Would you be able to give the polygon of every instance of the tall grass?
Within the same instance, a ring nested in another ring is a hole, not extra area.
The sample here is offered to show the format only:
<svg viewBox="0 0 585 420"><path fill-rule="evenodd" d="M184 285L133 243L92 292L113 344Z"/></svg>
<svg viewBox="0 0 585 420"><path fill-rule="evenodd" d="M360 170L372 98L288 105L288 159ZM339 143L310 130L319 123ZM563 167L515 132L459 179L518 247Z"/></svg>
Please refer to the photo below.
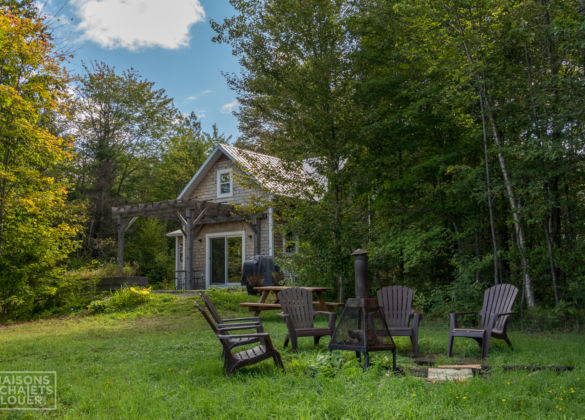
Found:
<svg viewBox="0 0 585 420"><path fill-rule="evenodd" d="M585 336L577 333L546 333L530 334L515 330L511 331L514 351L495 339L486 362L491 367L487 376L471 378L468 382L431 384L409 372L415 365L409 355L410 345L408 338L398 336L398 365L405 371L405 375L395 375L386 369L389 359L386 353L372 354L375 365L364 373L351 352L335 352L330 360L325 338L317 349L310 338L300 339L298 355L282 347L286 329L283 322L273 313L262 313L264 325L282 355L287 372L283 374L270 360L238 371L229 379L223 373L220 344L192 305L193 298L153 294L150 300L131 309L89 316L79 313L63 319L51 319L0 328L0 370L56 370L58 377L58 409L54 412L0 412L0 417L49 417L70 419L89 418L172 418L183 419L204 418L247 419L270 418L357 418L516 419L583 418L585 403L585 360L581 354ZM480 350L474 340L456 339L453 360L446 358L447 330L445 323L421 325L420 348L424 355L435 358L436 363L479 360ZM242 293L212 292L213 299L222 312L238 308L237 302L250 299ZM533 373L522 371L503 371L502 365L572 365L576 368L570 372L541 371Z"/></svg>

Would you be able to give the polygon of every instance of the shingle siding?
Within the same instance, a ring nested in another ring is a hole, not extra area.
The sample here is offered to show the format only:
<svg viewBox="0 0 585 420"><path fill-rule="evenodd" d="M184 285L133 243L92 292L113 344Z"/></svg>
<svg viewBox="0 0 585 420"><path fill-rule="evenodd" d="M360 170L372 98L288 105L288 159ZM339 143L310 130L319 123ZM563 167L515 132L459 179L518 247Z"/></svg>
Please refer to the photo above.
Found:
<svg viewBox="0 0 585 420"><path fill-rule="evenodd" d="M248 205L258 197L265 197L266 193L259 188L249 188L249 183L243 184L242 173L228 157L222 156L203 177L189 198L196 200L225 203L235 205ZM254 254L255 235L251 227L246 222L230 222L204 225L200 232L194 237L192 262L195 278L206 279L207 239L208 234L244 231L244 239L245 247L244 251L245 259L251 258ZM229 197L217 197L217 176L218 170L232 169L233 187L233 194ZM269 255L269 233L268 218L260 219L260 254ZM275 249L279 244L275 243Z"/></svg>

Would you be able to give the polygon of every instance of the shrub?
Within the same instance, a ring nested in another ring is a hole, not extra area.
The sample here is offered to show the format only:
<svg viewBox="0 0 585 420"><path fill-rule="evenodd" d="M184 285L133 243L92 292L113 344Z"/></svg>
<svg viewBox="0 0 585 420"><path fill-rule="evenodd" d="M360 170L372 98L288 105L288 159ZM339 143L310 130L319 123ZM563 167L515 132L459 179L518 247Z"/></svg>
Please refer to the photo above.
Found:
<svg viewBox="0 0 585 420"><path fill-rule="evenodd" d="M132 307L148 302L150 299L150 292L151 288L129 287L123 287L115 291L111 299L112 305L121 308L127 308Z"/></svg>
<svg viewBox="0 0 585 420"><path fill-rule="evenodd" d="M105 300L99 300L93 301L89 304L87 308L89 313L92 314L96 314L103 313L107 311L110 305L109 304L109 299Z"/></svg>

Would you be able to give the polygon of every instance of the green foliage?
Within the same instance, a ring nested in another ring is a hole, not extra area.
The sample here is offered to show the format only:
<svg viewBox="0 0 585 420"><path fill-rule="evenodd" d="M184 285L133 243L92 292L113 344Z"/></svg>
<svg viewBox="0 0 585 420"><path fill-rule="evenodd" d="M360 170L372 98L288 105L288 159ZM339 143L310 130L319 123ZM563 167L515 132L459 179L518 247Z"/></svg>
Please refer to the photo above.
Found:
<svg viewBox="0 0 585 420"><path fill-rule="evenodd" d="M111 239L116 231L111 215L111 206L150 200L149 187L151 183L152 168L160 154L160 149L171 132L179 113L163 89L155 89L154 83L145 79L134 69L125 70L120 74L113 68L102 62L84 66L85 73L76 79L78 95L73 105L75 113L71 130L77 139L76 152L75 187L70 198L77 200L88 200L90 219L87 226L86 250L92 255L101 257L113 255Z"/></svg>
<svg viewBox="0 0 585 420"><path fill-rule="evenodd" d="M107 312L110 307L108 300L104 299L100 300L91 301L86 310L91 314L96 314L103 313Z"/></svg>
<svg viewBox="0 0 585 420"><path fill-rule="evenodd" d="M53 44L44 22L30 2L14 2L0 4L0 47L2 54L0 67L0 320L24 318L48 307L55 301L68 300L58 295L72 288L67 284L62 284L58 265L79 245L78 236L81 229L81 207L67 204L68 182L62 169L69 164L71 143L54 132L55 121L68 118L64 107L67 78L61 63L61 59Z"/></svg>
<svg viewBox="0 0 585 420"><path fill-rule="evenodd" d="M151 288L129 287L122 287L114 292L109 302L115 307L122 308L130 308L147 302L150 300L151 294L150 295Z"/></svg>
<svg viewBox="0 0 585 420"><path fill-rule="evenodd" d="M211 25L217 34L215 41L230 44L245 70L238 76L228 76L228 83L236 91L240 105L238 115L243 136L240 142L282 159L287 172L294 173L310 167L311 177L304 180L299 177L287 181L289 190L294 192L293 197L279 197L270 203L277 211L288 230L296 233L307 246L301 246L303 265L296 265L293 272L300 281L317 281L343 288L343 279L349 276L347 255L367 241L360 198L351 187L355 167L346 163L355 149L351 141L357 134L359 113L352 102L352 75L347 53L352 47L347 31L346 13L350 8L350 1L314 0L304 4L294 0L261 2L251 1L230 1L238 15ZM282 184L282 171L271 171L266 177Z"/></svg>
<svg viewBox="0 0 585 420"><path fill-rule="evenodd" d="M155 219L143 219L137 221L137 228L129 237L125 252L125 260L136 262L139 275L148 277L149 283L155 286L171 282L174 280L174 263L175 259L173 251L174 249L174 240L165 237L165 234L170 231L169 224Z"/></svg>

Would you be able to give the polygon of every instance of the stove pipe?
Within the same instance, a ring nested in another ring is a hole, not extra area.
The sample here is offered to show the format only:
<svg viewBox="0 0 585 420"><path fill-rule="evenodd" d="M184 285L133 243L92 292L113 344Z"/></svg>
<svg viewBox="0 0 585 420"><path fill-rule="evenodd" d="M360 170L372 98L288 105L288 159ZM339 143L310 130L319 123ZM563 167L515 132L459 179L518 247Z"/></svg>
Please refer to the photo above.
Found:
<svg viewBox="0 0 585 420"><path fill-rule="evenodd" d="M368 269L368 252L362 249L358 249L351 254L354 258L355 280L355 298L349 298L346 302L333 333L328 347L330 351L337 350L354 351L360 360L364 354L364 369L369 366L369 351L392 351L393 357L393 368L396 369L396 347L376 297L369 298Z"/></svg>
<svg viewBox="0 0 585 420"><path fill-rule="evenodd" d="M369 293L368 270L368 251L361 249L357 249L350 255L354 256L355 287L355 298L367 298Z"/></svg>

